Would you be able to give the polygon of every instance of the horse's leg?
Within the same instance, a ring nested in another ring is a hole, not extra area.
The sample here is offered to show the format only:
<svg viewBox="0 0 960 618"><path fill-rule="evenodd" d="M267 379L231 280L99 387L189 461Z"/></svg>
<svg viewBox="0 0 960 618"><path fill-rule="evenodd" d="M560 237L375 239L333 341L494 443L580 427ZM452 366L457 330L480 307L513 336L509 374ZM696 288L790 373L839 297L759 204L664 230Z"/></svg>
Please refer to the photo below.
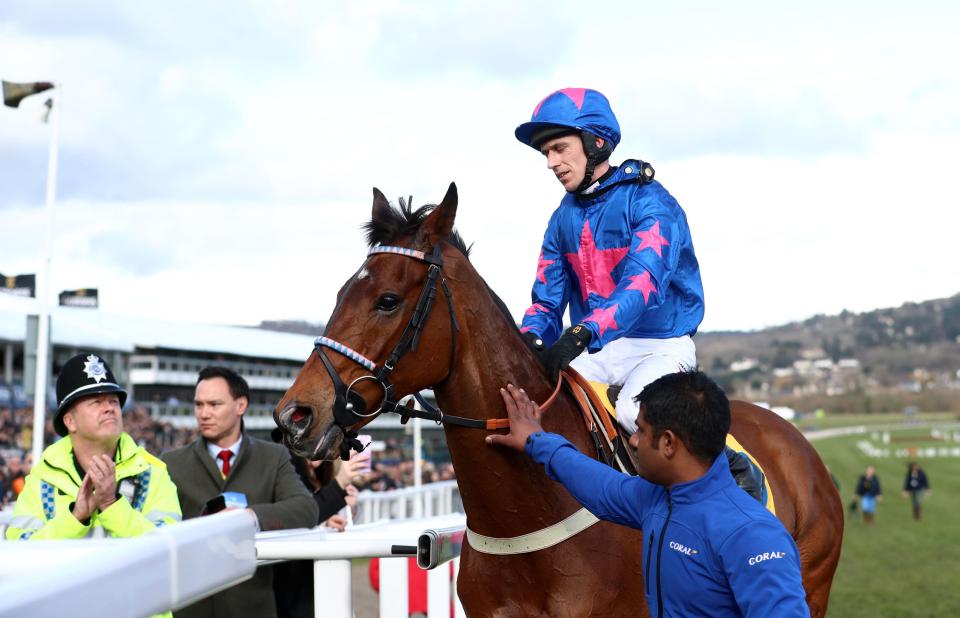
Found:
<svg viewBox="0 0 960 618"><path fill-rule="evenodd" d="M812 617L817 618L825 615L832 580L839 561L844 519L842 503L828 472L815 450L796 428L772 412L743 402L731 402L732 418L731 432L757 459L769 480L774 497L777 516L797 543L801 561L803 582Z"/></svg>

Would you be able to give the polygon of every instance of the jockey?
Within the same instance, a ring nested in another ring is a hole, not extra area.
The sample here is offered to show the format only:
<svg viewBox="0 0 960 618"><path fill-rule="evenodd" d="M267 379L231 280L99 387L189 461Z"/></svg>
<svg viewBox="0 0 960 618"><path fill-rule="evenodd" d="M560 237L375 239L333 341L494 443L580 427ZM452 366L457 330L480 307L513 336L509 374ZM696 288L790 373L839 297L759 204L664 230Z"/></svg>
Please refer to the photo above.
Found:
<svg viewBox="0 0 960 618"><path fill-rule="evenodd" d="M704 316L704 300L699 268L684 210L654 177L653 167L640 160L626 160L616 167L608 159L621 138L619 124L605 96L593 89L568 88L551 93L536 106L530 121L516 128L516 139L545 155L548 166L567 192L547 225L532 291L532 304L526 312L520 329L539 353L553 378L569 364L591 381L623 386L616 406L619 423L632 434L639 405L633 399L646 385L662 375L696 367L694 335ZM573 326L562 331L562 318L568 305Z"/></svg>

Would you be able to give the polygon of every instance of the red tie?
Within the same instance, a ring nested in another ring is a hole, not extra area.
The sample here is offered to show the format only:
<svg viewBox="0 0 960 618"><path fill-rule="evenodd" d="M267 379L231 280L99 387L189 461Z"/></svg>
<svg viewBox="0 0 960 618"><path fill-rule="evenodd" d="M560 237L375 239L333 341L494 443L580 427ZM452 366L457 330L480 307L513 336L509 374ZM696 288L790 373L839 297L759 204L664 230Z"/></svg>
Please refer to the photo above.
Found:
<svg viewBox="0 0 960 618"><path fill-rule="evenodd" d="M230 464L230 460L233 454L231 450L222 450L218 453L218 457L222 462L222 474L225 479L229 475L231 467Z"/></svg>

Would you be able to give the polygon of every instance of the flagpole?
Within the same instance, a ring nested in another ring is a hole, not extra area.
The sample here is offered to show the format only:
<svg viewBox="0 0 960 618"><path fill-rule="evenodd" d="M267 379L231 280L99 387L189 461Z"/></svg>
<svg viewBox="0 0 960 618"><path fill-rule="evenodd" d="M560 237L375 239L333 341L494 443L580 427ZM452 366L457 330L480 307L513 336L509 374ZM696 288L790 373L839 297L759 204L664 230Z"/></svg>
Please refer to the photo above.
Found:
<svg viewBox="0 0 960 618"><path fill-rule="evenodd" d="M54 205L56 192L60 107L62 99L62 85L56 84L55 90L56 94L50 112L51 135L49 146L45 209L46 231L44 261L41 271L41 278L38 287L39 315L37 360L34 399L32 454L33 466L39 462L44 448L44 441L48 379L51 364L48 355L50 344L50 327L49 292L51 284L51 269L54 234Z"/></svg>

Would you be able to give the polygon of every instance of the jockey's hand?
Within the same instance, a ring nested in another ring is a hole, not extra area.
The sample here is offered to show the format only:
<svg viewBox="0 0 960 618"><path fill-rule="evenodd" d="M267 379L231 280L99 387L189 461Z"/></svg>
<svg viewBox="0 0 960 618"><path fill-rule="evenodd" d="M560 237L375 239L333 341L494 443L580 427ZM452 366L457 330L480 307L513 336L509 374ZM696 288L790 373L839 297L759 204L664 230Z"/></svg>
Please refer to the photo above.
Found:
<svg viewBox="0 0 960 618"><path fill-rule="evenodd" d="M566 330L563 334L546 353L544 363L552 379L556 380L559 376L560 371L567 368L572 360L581 354L587 347L592 337L590 331L582 325L578 324Z"/></svg>
<svg viewBox="0 0 960 618"><path fill-rule="evenodd" d="M528 438L531 434L543 431L540 421L542 413L537 404L530 399L524 390L508 384L506 389L501 388L500 392L505 405L510 425L510 431L507 435L493 434L486 437L487 445L501 445L518 451L523 452Z"/></svg>
<svg viewBox="0 0 960 618"><path fill-rule="evenodd" d="M540 357L545 351L545 344L541 337L532 331L529 331L521 334L528 348Z"/></svg>

